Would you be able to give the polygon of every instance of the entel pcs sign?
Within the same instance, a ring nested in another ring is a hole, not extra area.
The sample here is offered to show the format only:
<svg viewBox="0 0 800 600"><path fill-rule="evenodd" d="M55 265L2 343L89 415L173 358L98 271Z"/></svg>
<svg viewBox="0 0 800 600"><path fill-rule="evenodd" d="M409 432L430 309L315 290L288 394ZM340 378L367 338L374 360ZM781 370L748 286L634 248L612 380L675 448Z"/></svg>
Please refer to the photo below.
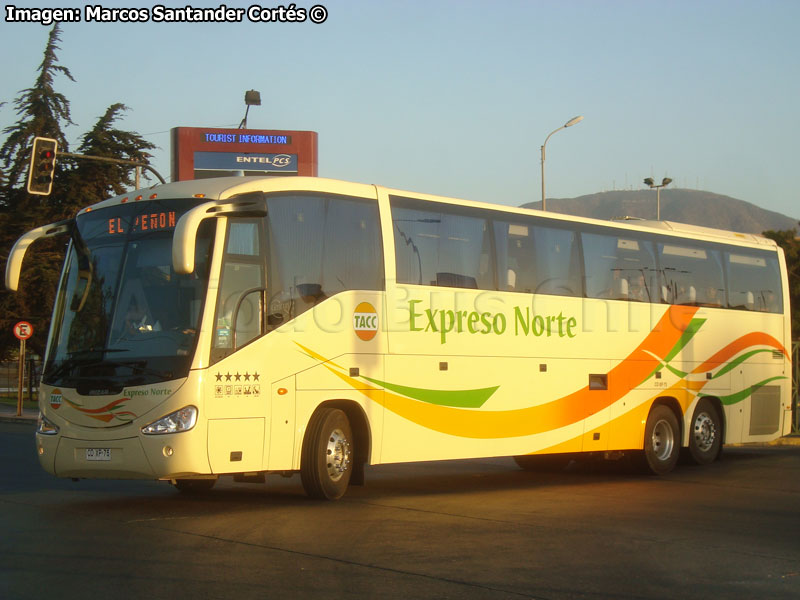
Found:
<svg viewBox="0 0 800 600"><path fill-rule="evenodd" d="M194 169L199 170L230 171L241 170L271 172L277 171L297 173L297 155L291 154L263 154L212 152L194 152Z"/></svg>

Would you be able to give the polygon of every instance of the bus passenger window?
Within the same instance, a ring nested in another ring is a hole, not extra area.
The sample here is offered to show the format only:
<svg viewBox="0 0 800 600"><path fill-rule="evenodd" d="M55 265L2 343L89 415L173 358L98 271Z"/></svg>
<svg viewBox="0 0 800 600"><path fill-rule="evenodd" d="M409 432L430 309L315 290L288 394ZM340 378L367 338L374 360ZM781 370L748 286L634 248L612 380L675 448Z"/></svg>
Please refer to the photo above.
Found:
<svg viewBox="0 0 800 600"><path fill-rule="evenodd" d="M582 285L580 279L580 262L577 239L577 233L570 230L535 226L533 233L535 248L534 254L535 260L535 269L537 277L534 293L539 293L569 296L582 296Z"/></svg>
<svg viewBox="0 0 800 600"><path fill-rule="evenodd" d="M313 194L281 194L268 197L269 283L268 323L273 329L311 309L326 299L346 290L378 290L383 288L383 261L382 240L377 205L374 201L344 196Z"/></svg>
<svg viewBox="0 0 800 600"><path fill-rule="evenodd" d="M629 234L622 237L589 233L582 233L586 291L587 297L604 298L642 302L660 302L659 284L655 264L654 254L651 242L641 239L636 239Z"/></svg>
<svg viewBox="0 0 800 600"><path fill-rule="evenodd" d="M264 262L260 230L260 221L255 219L239 220L231 219L229 223L216 312L212 360L218 360L264 333L262 298L261 290L265 288L264 273Z"/></svg>
<svg viewBox="0 0 800 600"><path fill-rule="evenodd" d="M523 223L512 223L500 220L494 220L495 243L497 256L497 269L499 280L499 287L501 291L514 291L532 293L536 286L536 277L534 253L533 227Z"/></svg>
<svg viewBox="0 0 800 600"><path fill-rule="evenodd" d="M401 283L479 289L496 289L495 276L495 264L491 244L491 231L488 220L481 212L461 207L427 202L421 203L412 199L391 196L394 229L397 276L397 281ZM425 209L417 208L418 204L424 204Z"/></svg>
<svg viewBox="0 0 800 600"><path fill-rule="evenodd" d="M667 301L672 304L680 304L698 306L712 306L725 304L720 292L724 290L724 284L720 252L709 247L676 245L678 244L658 243L659 256L663 277L663 283L667 290ZM708 289L716 289L716 296Z"/></svg>
<svg viewBox="0 0 800 600"><path fill-rule="evenodd" d="M729 294L729 308L768 312L782 312L781 284L780 271L777 260L772 253L761 252L737 248L725 253L725 264L728 276Z"/></svg>

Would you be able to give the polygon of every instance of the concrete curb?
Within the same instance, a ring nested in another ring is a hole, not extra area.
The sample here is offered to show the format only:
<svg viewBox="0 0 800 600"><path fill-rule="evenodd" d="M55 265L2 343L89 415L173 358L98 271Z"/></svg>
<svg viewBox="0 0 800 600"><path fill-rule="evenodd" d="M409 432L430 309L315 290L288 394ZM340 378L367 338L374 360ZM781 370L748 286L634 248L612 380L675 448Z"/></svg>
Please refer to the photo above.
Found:
<svg viewBox="0 0 800 600"><path fill-rule="evenodd" d="M783 446L800 446L800 434L790 434L790 435L779 438L768 445Z"/></svg>
<svg viewBox="0 0 800 600"><path fill-rule="evenodd" d="M30 422L35 423L38 419L38 410L30 409L23 409L22 416L16 416L16 408L14 408L3 405L4 406L0 406L0 422L14 422L21 423Z"/></svg>

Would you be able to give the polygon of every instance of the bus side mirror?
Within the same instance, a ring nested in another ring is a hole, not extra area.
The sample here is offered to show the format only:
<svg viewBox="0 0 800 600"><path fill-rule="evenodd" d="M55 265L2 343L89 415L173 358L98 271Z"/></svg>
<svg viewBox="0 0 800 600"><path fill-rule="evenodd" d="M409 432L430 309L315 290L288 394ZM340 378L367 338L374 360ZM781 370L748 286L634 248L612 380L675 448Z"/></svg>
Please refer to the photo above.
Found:
<svg viewBox="0 0 800 600"><path fill-rule="evenodd" d="M214 210L217 206L218 202L207 202L192 209L180 217L176 225L173 239L172 252L173 269L179 274L189 274L194 271L196 238L198 229L203 219L215 217Z"/></svg>
<svg viewBox="0 0 800 600"><path fill-rule="evenodd" d="M5 285L8 290L15 291L18 289L19 279L22 262L29 246L38 239L60 235L69 233L74 222L72 218L36 228L26 233L17 240L10 253L7 262L5 276Z"/></svg>
<svg viewBox="0 0 800 600"><path fill-rule="evenodd" d="M195 255L195 246L197 231L202 221L209 218L218 218L224 216L266 216L266 201L261 193L251 193L225 200L207 202L195 207L180 217L176 225L173 239L172 254L173 268L177 274L190 274L194 271Z"/></svg>

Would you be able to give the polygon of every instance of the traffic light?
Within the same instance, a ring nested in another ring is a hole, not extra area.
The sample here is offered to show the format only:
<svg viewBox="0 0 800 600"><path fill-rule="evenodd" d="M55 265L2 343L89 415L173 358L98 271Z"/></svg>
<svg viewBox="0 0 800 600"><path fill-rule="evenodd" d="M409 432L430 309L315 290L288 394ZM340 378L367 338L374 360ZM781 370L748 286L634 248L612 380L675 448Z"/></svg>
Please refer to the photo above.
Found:
<svg viewBox="0 0 800 600"><path fill-rule="evenodd" d="M33 145L27 189L30 194L49 195L52 189L56 156L58 144L57 140L49 138L39 137L35 137Z"/></svg>

